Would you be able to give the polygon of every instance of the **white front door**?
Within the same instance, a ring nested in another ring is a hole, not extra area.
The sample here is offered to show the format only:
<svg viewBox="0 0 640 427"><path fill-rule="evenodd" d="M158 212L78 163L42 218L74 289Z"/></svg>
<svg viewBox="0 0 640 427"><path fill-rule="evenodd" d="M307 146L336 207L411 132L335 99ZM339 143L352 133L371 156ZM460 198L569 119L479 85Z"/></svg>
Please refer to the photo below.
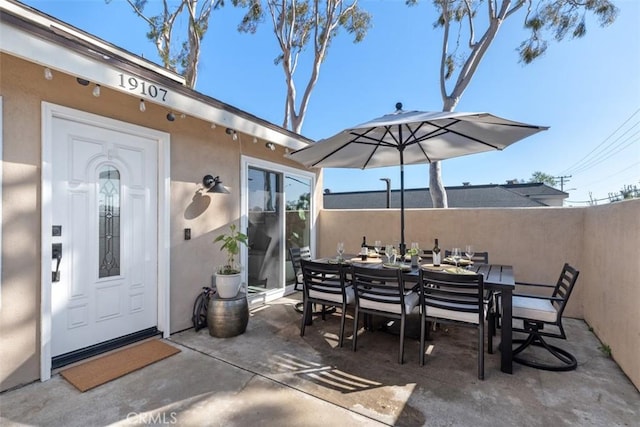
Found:
<svg viewBox="0 0 640 427"><path fill-rule="evenodd" d="M52 243L60 245L59 279L51 283L51 356L55 357L158 325L158 285L157 281L158 233L157 171L158 149L156 140L115 128L85 123L70 118L54 117L52 121ZM54 260L52 270L58 269Z"/></svg>

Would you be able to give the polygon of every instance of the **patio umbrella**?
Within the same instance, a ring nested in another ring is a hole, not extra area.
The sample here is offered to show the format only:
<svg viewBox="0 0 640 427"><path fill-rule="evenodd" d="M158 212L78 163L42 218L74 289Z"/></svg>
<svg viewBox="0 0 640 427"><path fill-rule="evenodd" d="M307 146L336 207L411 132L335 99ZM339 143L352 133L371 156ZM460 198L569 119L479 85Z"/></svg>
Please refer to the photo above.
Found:
<svg viewBox="0 0 640 427"><path fill-rule="evenodd" d="M513 143L548 128L512 121L485 113L402 111L402 103L397 103L396 107L397 111L340 132L335 135L293 152L288 157L308 167L351 168L359 168L363 169L388 166L400 166L401 232L400 252L405 254L404 227L404 165L429 163L470 154L494 150L501 150Z"/></svg>

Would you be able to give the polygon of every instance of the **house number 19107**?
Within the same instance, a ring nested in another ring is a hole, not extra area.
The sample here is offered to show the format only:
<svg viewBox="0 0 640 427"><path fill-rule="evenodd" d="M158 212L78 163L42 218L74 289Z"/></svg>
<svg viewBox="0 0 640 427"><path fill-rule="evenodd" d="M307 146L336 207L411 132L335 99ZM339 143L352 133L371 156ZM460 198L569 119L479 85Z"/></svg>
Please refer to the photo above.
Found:
<svg viewBox="0 0 640 427"><path fill-rule="evenodd" d="M139 94L163 101L166 101L166 98L168 91L165 89L132 76L126 76L121 73L119 74L120 80L120 84L119 86L128 90L138 92Z"/></svg>

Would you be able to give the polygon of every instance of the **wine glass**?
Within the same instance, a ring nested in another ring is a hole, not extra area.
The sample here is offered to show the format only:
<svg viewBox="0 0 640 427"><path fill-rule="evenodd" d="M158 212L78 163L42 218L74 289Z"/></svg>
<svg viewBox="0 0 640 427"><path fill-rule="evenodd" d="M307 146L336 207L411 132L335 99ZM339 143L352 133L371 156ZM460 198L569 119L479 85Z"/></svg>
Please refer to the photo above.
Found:
<svg viewBox="0 0 640 427"><path fill-rule="evenodd" d="M390 263L391 263L391 257L393 250L393 246L389 244L385 246L385 254L387 258L387 262Z"/></svg>
<svg viewBox="0 0 640 427"><path fill-rule="evenodd" d="M374 243L374 249L377 255L379 255L380 250L382 246L380 240L376 240Z"/></svg>
<svg viewBox="0 0 640 427"><path fill-rule="evenodd" d="M471 261L475 253L473 249L472 245L466 245L465 250L465 254L466 256L469 260L469 270L471 267Z"/></svg>
<svg viewBox="0 0 640 427"><path fill-rule="evenodd" d="M344 243L342 242L338 242L337 245L338 261L342 261L343 260L344 248Z"/></svg>
<svg viewBox="0 0 640 427"><path fill-rule="evenodd" d="M453 248L452 251L451 257L454 261L455 262L456 270L458 269L458 263L461 258L461 255L460 248Z"/></svg>
<svg viewBox="0 0 640 427"><path fill-rule="evenodd" d="M395 265L396 263L396 255L397 257L396 249L392 246L390 251L389 254L389 262L391 265Z"/></svg>

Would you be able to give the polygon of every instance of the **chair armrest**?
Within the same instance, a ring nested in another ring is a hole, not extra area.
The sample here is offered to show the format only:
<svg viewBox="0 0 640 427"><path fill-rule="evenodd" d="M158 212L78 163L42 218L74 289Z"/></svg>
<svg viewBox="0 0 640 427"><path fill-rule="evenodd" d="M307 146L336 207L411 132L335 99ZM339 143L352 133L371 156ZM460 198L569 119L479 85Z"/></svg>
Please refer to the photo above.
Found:
<svg viewBox="0 0 640 427"><path fill-rule="evenodd" d="M536 287L551 288L555 288L555 286L554 285L542 284L533 283L523 282L517 282L516 280L515 284L517 285L524 286Z"/></svg>

